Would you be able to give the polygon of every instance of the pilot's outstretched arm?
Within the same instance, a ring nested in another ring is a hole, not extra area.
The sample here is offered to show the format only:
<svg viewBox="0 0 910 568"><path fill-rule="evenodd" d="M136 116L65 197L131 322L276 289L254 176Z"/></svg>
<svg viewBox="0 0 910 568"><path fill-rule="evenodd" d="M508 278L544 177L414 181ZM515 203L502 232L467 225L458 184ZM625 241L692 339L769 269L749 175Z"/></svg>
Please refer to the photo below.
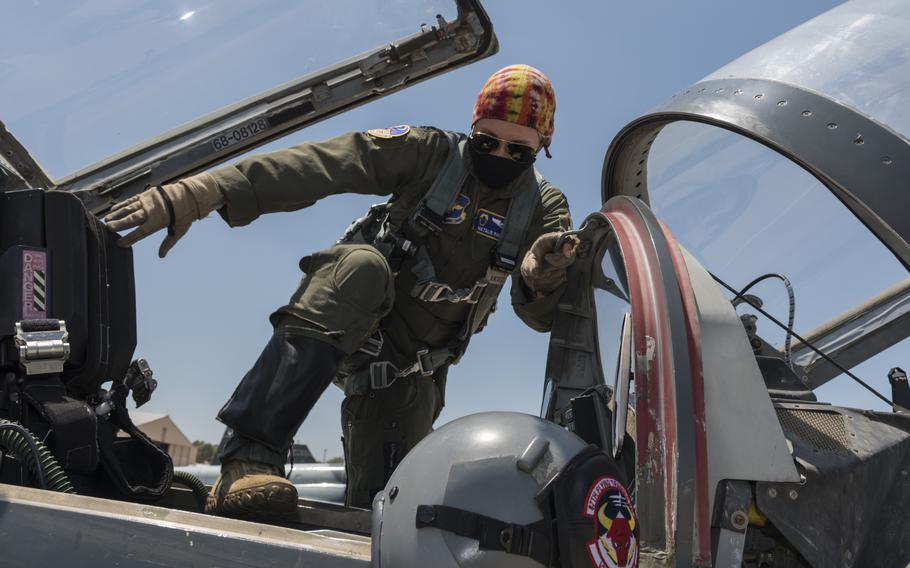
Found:
<svg viewBox="0 0 910 568"><path fill-rule="evenodd" d="M232 226L246 225L264 213L299 210L327 196L345 193L381 195L404 194L427 187L441 167L448 153L448 142L443 133L434 129L410 128L406 134L385 138L369 132L354 132L321 142L309 142L284 150L260 154L214 171L213 175L226 198L226 205L219 210L222 217Z"/></svg>
<svg viewBox="0 0 910 568"><path fill-rule="evenodd" d="M231 227L246 225L265 213L296 210L309 206L326 196L344 193L384 195L405 195L425 188L445 162L449 149L445 134L434 129L410 128L404 133L383 134L394 129L350 133L321 142L309 142L287 149L255 155L228 166L186 178L174 183L151 188L114 206L104 219L112 230L135 229L117 242L126 247L161 229L169 228L169 233L158 251L162 258L187 231L191 223L217 210Z"/></svg>

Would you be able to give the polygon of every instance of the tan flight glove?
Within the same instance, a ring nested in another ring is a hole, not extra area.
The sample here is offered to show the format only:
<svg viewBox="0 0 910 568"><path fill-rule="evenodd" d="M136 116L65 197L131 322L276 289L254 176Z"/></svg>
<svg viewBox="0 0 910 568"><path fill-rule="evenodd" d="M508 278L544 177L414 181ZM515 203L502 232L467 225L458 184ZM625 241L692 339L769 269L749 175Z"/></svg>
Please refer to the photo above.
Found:
<svg viewBox="0 0 910 568"><path fill-rule="evenodd" d="M560 250L555 250L563 232L553 232L542 235L534 242L522 261L520 269L522 277L525 283L531 290L540 295L544 295L554 291L566 281L566 273L569 266L575 261L577 245L580 243L577 237L571 236L565 241Z"/></svg>
<svg viewBox="0 0 910 568"><path fill-rule="evenodd" d="M164 258L167 253L188 230L192 222L203 218L224 204L225 198L212 174L205 172L166 185L151 187L141 193L115 205L103 219L109 228L116 231L138 227L119 240L118 245L126 247L163 228L167 228L168 232L159 249L159 257Z"/></svg>

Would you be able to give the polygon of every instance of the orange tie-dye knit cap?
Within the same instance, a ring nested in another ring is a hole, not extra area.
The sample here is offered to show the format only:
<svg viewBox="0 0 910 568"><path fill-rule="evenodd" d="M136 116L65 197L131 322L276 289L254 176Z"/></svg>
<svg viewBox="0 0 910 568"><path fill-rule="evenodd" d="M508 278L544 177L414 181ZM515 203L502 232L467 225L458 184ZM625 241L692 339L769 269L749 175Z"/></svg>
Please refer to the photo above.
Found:
<svg viewBox="0 0 910 568"><path fill-rule="evenodd" d="M521 64L508 66L494 73L486 82L480 92L474 107L472 125L482 118L497 119L533 128L541 135L545 147L549 146L554 130L555 96L553 88L548 78L540 71L530 66Z"/></svg>

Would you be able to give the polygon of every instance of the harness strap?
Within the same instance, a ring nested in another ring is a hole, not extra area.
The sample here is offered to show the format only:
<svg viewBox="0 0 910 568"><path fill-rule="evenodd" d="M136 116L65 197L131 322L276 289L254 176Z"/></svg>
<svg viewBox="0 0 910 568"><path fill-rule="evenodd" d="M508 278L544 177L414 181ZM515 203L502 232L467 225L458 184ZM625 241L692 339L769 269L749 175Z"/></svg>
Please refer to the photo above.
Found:
<svg viewBox="0 0 910 568"><path fill-rule="evenodd" d="M459 192L468 176L468 172L463 163L463 157L466 145L466 137L460 134L443 130L449 145L449 153L445 163L421 202L411 215L408 221L409 226L418 236L423 237L430 233L436 234L442 231L445 216L454 204Z"/></svg>
<svg viewBox="0 0 910 568"><path fill-rule="evenodd" d="M480 301L488 288L492 286L502 287L509 273L494 267L490 265L485 276L479 280L470 288L454 289L448 284L437 282L428 282L421 286L415 286L414 293L418 299L429 302L436 302L445 301L453 303L462 303L475 304Z"/></svg>
<svg viewBox="0 0 910 568"><path fill-rule="evenodd" d="M487 516L453 507L442 505L421 505L417 507L416 520L416 529L431 527L446 531L478 541L480 549L498 551L529 557L545 566L551 566L554 549L549 523L543 520L527 525L506 522Z"/></svg>
<svg viewBox="0 0 910 568"><path fill-rule="evenodd" d="M101 464L102 469L124 495L139 499L160 498L166 493L173 479L173 463L169 454L158 446L144 433L135 426L128 413L126 398L129 389L122 380L114 381L110 391L112 407L106 426L99 429L99 440ZM115 433L118 428L130 436L126 439L116 437Z"/></svg>
<svg viewBox="0 0 910 568"><path fill-rule="evenodd" d="M403 368L398 367L388 360L377 360L381 353L384 340L380 329L350 358L356 360L352 367L360 369L341 378L338 384L344 391L346 395L355 395L364 394L370 390L380 390L388 388L398 379L417 373L426 378L432 378L439 368L455 360L459 353L456 349L447 347L434 349L422 349L415 354L415 362Z"/></svg>
<svg viewBox="0 0 910 568"><path fill-rule="evenodd" d="M416 352L416 361L407 367L400 369L389 361L375 361L370 364L369 370L370 388L374 390L379 390L387 388L393 384L395 380L417 373L426 378L432 377L437 369L448 363L453 355L452 350L447 348L425 349Z"/></svg>
<svg viewBox="0 0 910 568"><path fill-rule="evenodd" d="M453 206L457 197L467 178L468 172L464 165L464 154L466 146L466 137L458 133L443 131L449 146L449 152L446 161L422 200L412 213L402 228L404 234L412 234L418 241L423 241L428 234L439 234L443 229L445 216ZM421 245L410 253L416 258L411 268L417 283L412 291L412 297L420 297L424 286L438 281L434 266L425 246Z"/></svg>
<svg viewBox="0 0 910 568"><path fill-rule="evenodd" d="M517 267L519 252L540 199L541 190L545 183L540 173L534 170L534 175L528 186L512 200L507 211L505 224L502 235L494 252L493 265L499 265L510 271Z"/></svg>
<svg viewBox="0 0 910 568"><path fill-rule="evenodd" d="M377 389L387 388L398 379L420 371L423 376L432 376L439 367L459 361L471 336L482 328L489 314L495 310L496 300L507 278L518 266L520 250L539 202L544 181L536 169L521 192L511 199L500 240L492 252L486 275L468 288L457 289L438 280L432 260L423 242L426 236L443 231L445 215L451 210L468 175L464 162L466 136L444 130L449 146L449 155L425 196L403 224L397 227L389 225L389 204L376 205L362 218L353 223L339 242L369 242L391 259L397 249L414 258L411 270L417 282L411 292L411 296L427 302L465 303L472 306L465 323L452 344L443 348L422 350L417 353L415 363L400 369L389 361L380 360L383 342L381 332L376 333L355 355L355 368L371 363L342 380L346 394L361 394L370 388Z"/></svg>
<svg viewBox="0 0 910 568"><path fill-rule="evenodd" d="M517 268L519 253L540 198L541 189L545 182L537 170L526 188L511 200L505 219L505 225L498 244L491 254L490 265L484 278L476 282L473 287L464 289L454 289L449 285L438 281L432 263L424 247L420 247L416 254L417 261L412 269L417 281L411 293L413 297L430 302L446 301L458 303L463 302L476 305L468 319L468 324L459 335L462 341L466 339L478 331L491 311L507 276Z"/></svg>
<svg viewBox="0 0 910 568"><path fill-rule="evenodd" d="M541 175L535 169L532 186L528 187L512 200L507 212L505 225L498 246L492 251L491 266L487 273L489 278L492 271L499 271L497 280L486 286L468 316L458 338L462 342L461 351L465 348L470 337L482 329L488 317L495 309L496 301L505 282L505 276L513 272L517 267L520 248L524 241L540 199L541 190L545 183Z"/></svg>

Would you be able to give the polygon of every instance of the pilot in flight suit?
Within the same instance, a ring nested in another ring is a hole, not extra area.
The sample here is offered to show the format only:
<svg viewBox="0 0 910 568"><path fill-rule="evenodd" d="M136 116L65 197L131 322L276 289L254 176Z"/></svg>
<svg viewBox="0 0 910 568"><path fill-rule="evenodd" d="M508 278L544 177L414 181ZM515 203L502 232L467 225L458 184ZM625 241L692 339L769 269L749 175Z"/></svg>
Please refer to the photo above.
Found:
<svg viewBox="0 0 910 568"><path fill-rule="evenodd" d="M152 188L115 206L105 218L111 230L139 227L120 241L125 247L166 226L169 230L158 254L163 257L195 220L217 210L230 226L244 226L265 213L302 209L329 195L347 192L391 196L390 202L372 210L335 245L300 260L305 276L288 303L270 316L275 331L258 359L217 416L233 433L221 451L222 473L209 498L207 511L222 514L284 512L296 507L297 491L281 474L292 438L321 394L333 381L346 391L341 411L347 480L346 504L366 508L408 450L429 433L442 408L448 370L489 316L506 275L511 274L511 301L518 316L535 330L547 331L565 282L565 270L574 259L574 240L556 250L560 233L572 227L564 194L540 176L532 165L539 150L547 151L552 138L555 99L551 83L538 69L514 64L493 74L481 91L474 108L471 133L467 136L434 128L399 126L346 134L333 139L254 156L232 165Z"/></svg>

